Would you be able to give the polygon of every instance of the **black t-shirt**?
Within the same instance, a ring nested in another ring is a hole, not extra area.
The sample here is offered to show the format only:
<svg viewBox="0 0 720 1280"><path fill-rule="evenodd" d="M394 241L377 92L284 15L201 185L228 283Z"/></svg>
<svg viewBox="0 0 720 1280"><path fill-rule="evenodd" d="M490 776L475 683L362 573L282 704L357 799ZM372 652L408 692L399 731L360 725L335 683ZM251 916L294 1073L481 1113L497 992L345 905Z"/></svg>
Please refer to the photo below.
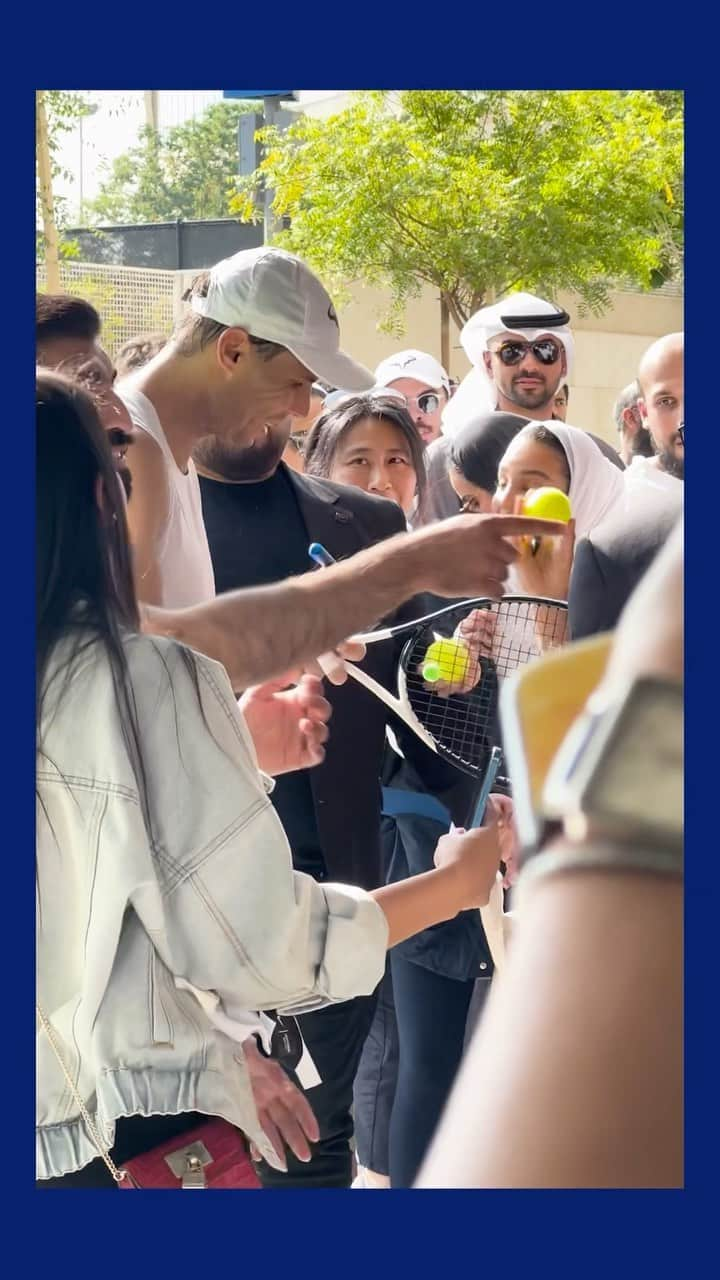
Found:
<svg viewBox="0 0 720 1280"><path fill-rule="evenodd" d="M213 564L217 592L266 585L309 570L312 566L308 556L309 537L296 497L282 465L269 479L260 482L236 484L200 477L203 514ZM271 797L287 834L296 868L321 879L325 872L308 771L299 771L278 777Z"/></svg>

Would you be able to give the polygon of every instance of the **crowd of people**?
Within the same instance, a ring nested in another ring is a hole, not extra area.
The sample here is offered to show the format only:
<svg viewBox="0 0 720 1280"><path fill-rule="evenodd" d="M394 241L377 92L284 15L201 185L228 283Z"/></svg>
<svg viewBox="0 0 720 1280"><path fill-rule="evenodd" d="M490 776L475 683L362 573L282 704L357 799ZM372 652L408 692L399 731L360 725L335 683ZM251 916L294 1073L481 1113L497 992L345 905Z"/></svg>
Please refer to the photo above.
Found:
<svg viewBox="0 0 720 1280"><path fill-rule="evenodd" d="M665 617L646 656L641 632L659 617L662 592L681 581L684 441L682 333L654 341L614 407L615 447L569 421L574 352L570 316L551 302L519 291L475 313L460 336L472 369L458 386L432 354L413 349L391 353L372 373L340 349L338 316L320 280L295 256L268 247L239 253L195 277L175 332L139 335L109 358L96 309L76 295L37 296L37 748L38 1054L37 1187L117 1186L128 1163L218 1116L245 1136L263 1189L442 1186L678 1185L681 1178L679 1028L680 872L657 859L593 860L537 874L549 850L523 847L510 786L494 790L481 827L471 826L479 783L432 749L346 672L351 661L394 692L404 636L366 647L352 638L365 629L417 619L450 601L510 595L567 602L567 641L590 640L619 626L608 672L680 682L682 638ZM637 991L611 981L618 1031L586 996L608 913L615 911L626 965L637 968ZM480 915L499 880L521 911L502 972ZM574 1083L566 1116L558 1115L561 1082L581 1055L582 1017L559 1036L562 1005L581 1007L596 1065ZM527 497L546 486L567 495L572 517L565 524L525 515ZM621 1102L617 1074L646 1071L661 1040L655 1087L641 1106ZM675 970L667 978L640 962L664 931ZM617 1147L598 1159L599 1136L623 1107ZM543 1131L555 1119L555 1153L544 1162ZM554 940L544 969L537 959L549 930ZM309 546L320 544L326 567L313 566ZM600 1081L600 1064L615 1052L615 1069Z"/></svg>

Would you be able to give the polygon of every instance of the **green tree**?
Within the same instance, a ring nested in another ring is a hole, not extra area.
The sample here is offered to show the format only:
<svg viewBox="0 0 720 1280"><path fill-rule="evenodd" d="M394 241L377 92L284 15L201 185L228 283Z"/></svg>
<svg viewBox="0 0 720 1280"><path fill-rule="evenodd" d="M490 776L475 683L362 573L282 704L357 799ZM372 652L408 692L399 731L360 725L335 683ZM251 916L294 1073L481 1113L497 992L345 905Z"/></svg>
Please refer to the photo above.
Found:
<svg viewBox="0 0 720 1280"><path fill-rule="evenodd" d="M257 197L263 183L275 190L273 213L291 222L276 240L310 261L342 293L343 280L389 286L393 305L384 319L385 327L397 327L406 304L426 283L434 286L459 326L490 297L519 287L552 295L565 288L576 292L593 312L605 309L613 283L629 279L647 288L667 259L666 236L679 245L682 232L681 194L682 118L674 98L669 111L650 91L424 91L361 93L347 110L327 119L302 117L285 132L263 130L264 158L255 176L240 180L229 210L247 221L259 219Z"/></svg>
<svg viewBox="0 0 720 1280"><path fill-rule="evenodd" d="M58 230L67 222L66 202L56 196L53 189L56 178L70 176L60 166L58 156L62 135L74 129L82 116L88 113L89 103L82 93L53 90L37 90L36 98L36 258L45 260L48 287L57 289L59 285L59 261L61 257L75 257L78 251L75 242L62 241Z"/></svg>
<svg viewBox="0 0 720 1280"><path fill-rule="evenodd" d="M227 217L229 200L235 187L238 164L238 122L243 113L257 109L252 102L233 101L213 104L200 117L173 128L163 135L148 127L141 129L139 143L114 161L96 199L86 207L94 223L134 223Z"/></svg>

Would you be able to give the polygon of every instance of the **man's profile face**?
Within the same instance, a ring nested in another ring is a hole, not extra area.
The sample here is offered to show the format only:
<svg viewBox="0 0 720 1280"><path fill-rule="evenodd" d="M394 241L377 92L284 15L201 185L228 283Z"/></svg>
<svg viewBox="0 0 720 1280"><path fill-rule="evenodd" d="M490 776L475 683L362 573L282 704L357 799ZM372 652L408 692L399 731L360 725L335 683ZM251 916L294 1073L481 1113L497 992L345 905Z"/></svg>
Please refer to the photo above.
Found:
<svg viewBox="0 0 720 1280"><path fill-rule="evenodd" d="M676 349L666 353L643 373L642 398L638 401L643 424L648 430L662 469L680 479L684 479L684 445L679 430L684 418L684 365L682 349Z"/></svg>
<svg viewBox="0 0 720 1280"><path fill-rule="evenodd" d="M530 348L528 336L521 332L513 333L506 331L492 338L484 357L485 367L496 387L508 403L524 410L535 410L545 407L552 402L567 372L566 354L562 342L553 333L543 333L532 339L533 343L551 341L557 349L557 359L548 364L540 361ZM501 348L512 343L526 344L528 348L522 358L515 364L506 364L499 353Z"/></svg>
<svg viewBox="0 0 720 1280"><path fill-rule="evenodd" d="M127 406L114 389L115 370L110 358L102 348L96 345L91 352L77 351L59 366L58 371L83 387L93 399L102 425L108 434L114 457L127 499L131 496L131 475L125 460L129 447L132 443L135 431Z"/></svg>
<svg viewBox="0 0 720 1280"><path fill-rule="evenodd" d="M217 342L204 350L204 366L199 369L199 381L203 396L202 419L208 435L227 441L233 450L245 447L257 448L268 434L285 431L285 443L289 434L286 424L309 414L311 388L316 377L288 351L282 351L267 358L242 329L226 329Z"/></svg>

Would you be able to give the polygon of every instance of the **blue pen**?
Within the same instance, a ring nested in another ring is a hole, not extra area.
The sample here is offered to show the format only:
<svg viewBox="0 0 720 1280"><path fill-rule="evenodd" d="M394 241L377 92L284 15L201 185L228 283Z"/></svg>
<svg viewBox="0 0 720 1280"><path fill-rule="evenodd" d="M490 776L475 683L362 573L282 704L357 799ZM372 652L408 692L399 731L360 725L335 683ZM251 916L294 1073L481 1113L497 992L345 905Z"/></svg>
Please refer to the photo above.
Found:
<svg viewBox="0 0 720 1280"><path fill-rule="evenodd" d="M490 759L477 800L470 825L471 829L482 825L488 800L496 779L502 758L502 753L500 747L493 747Z"/></svg>
<svg viewBox="0 0 720 1280"><path fill-rule="evenodd" d="M314 542L308 547L308 554L311 559L321 567L328 567L336 563L332 556L321 544Z"/></svg>

